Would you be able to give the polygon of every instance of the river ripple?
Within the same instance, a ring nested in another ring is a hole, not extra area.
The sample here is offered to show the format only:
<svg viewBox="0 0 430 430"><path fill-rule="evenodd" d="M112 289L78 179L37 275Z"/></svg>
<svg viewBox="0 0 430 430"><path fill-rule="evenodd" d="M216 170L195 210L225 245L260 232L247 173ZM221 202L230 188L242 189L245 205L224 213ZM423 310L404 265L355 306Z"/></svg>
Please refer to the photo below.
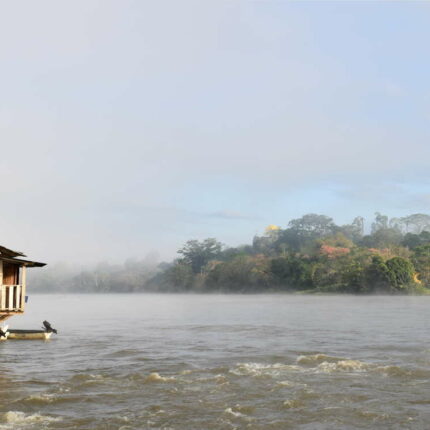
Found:
<svg viewBox="0 0 430 430"><path fill-rule="evenodd" d="M0 429L199 429L430 429L430 297L362 297L340 296L236 295L35 295L30 298L26 314L8 321L15 328L37 328L45 318L59 329L59 335L50 341L9 341L0 343Z"/></svg>

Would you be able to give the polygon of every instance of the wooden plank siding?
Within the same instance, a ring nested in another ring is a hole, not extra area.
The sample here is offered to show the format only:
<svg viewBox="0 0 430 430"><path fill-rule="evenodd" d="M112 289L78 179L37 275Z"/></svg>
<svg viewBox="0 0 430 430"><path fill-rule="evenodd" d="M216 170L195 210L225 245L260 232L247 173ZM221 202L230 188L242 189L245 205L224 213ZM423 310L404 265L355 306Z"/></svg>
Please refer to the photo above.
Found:
<svg viewBox="0 0 430 430"><path fill-rule="evenodd" d="M0 288L0 312L4 311L9 312L11 311L16 312L21 312L23 309L25 299L22 294L23 290L21 285L2 285Z"/></svg>
<svg viewBox="0 0 430 430"><path fill-rule="evenodd" d="M3 262L3 280L2 284L5 285L18 285L20 284L19 279L19 271L20 267L18 264L14 264L7 262Z"/></svg>
<svg viewBox="0 0 430 430"><path fill-rule="evenodd" d="M0 312L4 311L9 312L22 312L24 309L25 297L22 295L25 294L25 286L20 283L20 265L2 261L1 268L1 272L2 284L0 284ZM25 281L24 266L22 269L21 281Z"/></svg>

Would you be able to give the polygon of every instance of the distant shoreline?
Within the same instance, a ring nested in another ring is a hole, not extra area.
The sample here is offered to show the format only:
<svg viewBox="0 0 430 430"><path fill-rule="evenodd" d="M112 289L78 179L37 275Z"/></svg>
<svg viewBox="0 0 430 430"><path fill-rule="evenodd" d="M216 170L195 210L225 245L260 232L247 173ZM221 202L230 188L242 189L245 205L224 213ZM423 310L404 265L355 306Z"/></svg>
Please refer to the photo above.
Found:
<svg viewBox="0 0 430 430"><path fill-rule="evenodd" d="M238 296L261 295L315 296L341 296L364 297L378 296L385 297L393 297L430 296L430 290L422 293L397 293L377 292L367 293L335 292L313 291L308 292L292 291L246 291L242 292L220 291L201 292L195 291L147 291L125 292L118 291L106 292L96 292L92 291L84 292L75 292L71 291L67 292L56 291L58 292L38 291L32 292L28 295L31 299L31 295L181 295L185 296L190 295L204 296L217 295L233 295Z"/></svg>
<svg viewBox="0 0 430 430"><path fill-rule="evenodd" d="M391 219L377 212L369 233L365 233L363 217L356 217L351 224L337 225L328 215L308 214L289 222L287 228L269 224L262 235L253 237L250 244L233 247L226 247L214 237L201 240L188 240L177 252L179 257L171 262L158 263L150 259L128 260L121 264L113 265L101 263L91 268L74 271L63 265L49 267L38 272L29 284L29 289L51 292L58 290L80 293L92 292L103 293L124 292L226 293L259 294L269 293L292 294L351 294L356 295L381 294L430 295L430 215L417 214Z"/></svg>

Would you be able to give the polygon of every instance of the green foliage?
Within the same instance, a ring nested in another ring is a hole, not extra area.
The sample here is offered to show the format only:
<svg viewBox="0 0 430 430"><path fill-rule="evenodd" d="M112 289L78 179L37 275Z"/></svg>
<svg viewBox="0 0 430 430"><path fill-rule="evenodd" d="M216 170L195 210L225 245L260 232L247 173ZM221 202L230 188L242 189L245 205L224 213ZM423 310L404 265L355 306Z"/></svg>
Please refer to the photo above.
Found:
<svg viewBox="0 0 430 430"><path fill-rule="evenodd" d="M270 284L270 274L268 268L268 259L262 256L250 257L252 256L238 256L230 261L217 264L207 275L207 284L209 289L222 290L227 290L235 292L240 292L266 289Z"/></svg>
<svg viewBox="0 0 430 430"><path fill-rule="evenodd" d="M306 259L292 255L285 257L280 257L271 259L270 264L270 270L274 278L274 282L286 289L303 289L308 288L312 285L311 270L311 263Z"/></svg>
<svg viewBox="0 0 430 430"><path fill-rule="evenodd" d="M430 289L430 217L420 213L401 218L390 218L377 212L371 233L364 236L364 219L357 216L351 224L338 226L327 215L309 214L289 222L285 230L271 224L261 236L255 236L252 245L225 248L214 238L187 241L178 251L180 258L171 263L156 264L150 259L139 261L130 260L121 265L110 265L106 263L77 272L61 265L41 272L39 278L30 279L30 283L42 291L54 291L60 286L63 291L91 292L182 291L228 291L232 292L283 291L346 292L358 294L369 293L409 293L427 294Z"/></svg>
<svg viewBox="0 0 430 430"><path fill-rule="evenodd" d="M291 220L289 223L289 228L305 236L318 237L323 237L333 233L336 231L336 226L331 218L324 215L312 214L307 214L298 219Z"/></svg>
<svg viewBox="0 0 430 430"><path fill-rule="evenodd" d="M253 239L252 249L252 253L255 254L272 255L276 255L276 241L273 240L272 237L264 236L258 237L260 236L255 236Z"/></svg>
<svg viewBox="0 0 430 430"><path fill-rule="evenodd" d="M366 282L365 275L365 269L361 263L361 262L357 260L353 260L344 265L342 272L342 276L341 280L344 291L355 293L362 293L369 292Z"/></svg>
<svg viewBox="0 0 430 430"><path fill-rule="evenodd" d="M362 284L362 268L359 260L355 260L349 253L345 254L331 256L323 255L318 258L318 262L314 265L312 277L313 284L319 291L342 292L348 291L351 292L361 292Z"/></svg>
<svg viewBox="0 0 430 430"><path fill-rule="evenodd" d="M193 277L193 272L192 267L188 264L179 261L167 270L166 275L166 285L168 289L190 290L192 286L194 278Z"/></svg>
<svg viewBox="0 0 430 430"><path fill-rule="evenodd" d="M413 283L414 279L414 274L415 270L411 262L403 258L399 257L394 257L386 262L386 265L389 271L392 289L399 290L405 289Z"/></svg>
<svg viewBox="0 0 430 430"><path fill-rule="evenodd" d="M367 289L366 287L366 292L377 291L389 291L391 288L391 278L390 271L381 256L376 255L372 258L371 263L367 268L365 274Z"/></svg>
<svg viewBox="0 0 430 430"><path fill-rule="evenodd" d="M218 256L219 260L224 261L228 261L240 256L254 255L254 250L252 246L248 245L244 245L236 248L228 248L222 251Z"/></svg>
<svg viewBox="0 0 430 430"><path fill-rule="evenodd" d="M298 219L291 220L289 223L289 228L279 233L279 238L277 242L278 247L285 243L287 249L297 252L307 252L311 250L316 240L334 234L338 229L331 218L324 215L312 214L308 214Z"/></svg>
<svg viewBox="0 0 430 430"><path fill-rule="evenodd" d="M414 276L415 270L413 264L409 261L400 257L394 257L384 262L381 256L374 256L370 265L367 269L367 285L371 286L373 291L384 292L405 290L414 283Z"/></svg>
<svg viewBox="0 0 430 430"><path fill-rule="evenodd" d="M428 231L423 231L419 234L409 233L405 234L402 240L402 245L412 249L422 245L429 244L430 244L430 232Z"/></svg>
<svg viewBox="0 0 430 430"><path fill-rule="evenodd" d="M197 240L190 240L177 252L183 256L183 262L191 266L192 270L194 274L200 273L203 267L210 261L217 258L221 254L222 248L222 244L213 238L208 238L201 242Z"/></svg>
<svg viewBox="0 0 430 430"><path fill-rule="evenodd" d="M386 248L393 245L400 245L402 241L403 237L401 232L394 228L379 228L370 235L364 236L360 242L360 246L371 248Z"/></svg>
<svg viewBox="0 0 430 430"><path fill-rule="evenodd" d="M418 273L419 280L422 282L423 286L430 287L430 244L425 244L427 245L422 245L415 248L413 252L412 261Z"/></svg>
<svg viewBox="0 0 430 430"><path fill-rule="evenodd" d="M327 245L333 247L352 248L354 244L351 240L346 237L342 232L337 232L335 234L316 241L318 245Z"/></svg>

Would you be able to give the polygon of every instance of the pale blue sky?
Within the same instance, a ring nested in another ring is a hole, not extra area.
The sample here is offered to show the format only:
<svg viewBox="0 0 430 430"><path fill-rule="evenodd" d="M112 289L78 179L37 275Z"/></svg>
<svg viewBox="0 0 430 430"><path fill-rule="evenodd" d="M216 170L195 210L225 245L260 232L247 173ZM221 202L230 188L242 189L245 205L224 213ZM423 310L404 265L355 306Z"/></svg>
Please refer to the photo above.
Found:
<svg viewBox="0 0 430 430"><path fill-rule="evenodd" d="M16 247L47 261L70 259L74 262L139 258L156 249L162 258L171 259L180 245L190 238L216 237L230 246L248 242L270 222L286 226L289 220L310 212L325 213L340 223L350 222L357 214L370 220L376 210L393 216L430 211L430 80L430 2L348 1L134 1L128 0L0 1L0 185L1 195L0 232L3 245Z"/></svg>

